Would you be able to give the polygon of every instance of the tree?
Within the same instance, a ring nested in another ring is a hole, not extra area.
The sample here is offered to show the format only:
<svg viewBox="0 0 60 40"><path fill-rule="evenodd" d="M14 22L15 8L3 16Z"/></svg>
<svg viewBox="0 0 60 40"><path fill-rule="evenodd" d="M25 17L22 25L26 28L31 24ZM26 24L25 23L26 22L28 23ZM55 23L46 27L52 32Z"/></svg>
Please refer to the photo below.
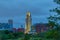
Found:
<svg viewBox="0 0 60 40"><path fill-rule="evenodd" d="M24 32L18 32L18 37L24 37Z"/></svg>
<svg viewBox="0 0 60 40"><path fill-rule="evenodd" d="M48 18L49 22L49 25L53 26L51 27L56 27L59 31L60 25L60 7L56 7L55 9L49 11L54 12L58 13L57 14L53 16L51 16ZM60 0L54 0L54 2L60 5Z"/></svg>
<svg viewBox="0 0 60 40"><path fill-rule="evenodd" d="M10 32L7 30L4 31L5 34L9 34Z"/></svg>
<svg viewBox="0 0 60 40"><path fill-rule="evenodd" d="M50 30L52 31L47 32L47 35L45 35L49 38L59 39L60 35L60 7L56 7L55 9L49 11L52 12L56 12L57 14L53 16L51 16L47 19L50 21L48 21L50 26L53 26L51 27L55 29ZM60 0L54 0L54 2L60 5ZM55 27L56 28L54 28L54 27Z"/></svg>
<svg viewBox="0 0 60 40"><path fill-rule="evenodd" d="M24 40L29 40L31 35L27 34L25 34Z"/></svg>

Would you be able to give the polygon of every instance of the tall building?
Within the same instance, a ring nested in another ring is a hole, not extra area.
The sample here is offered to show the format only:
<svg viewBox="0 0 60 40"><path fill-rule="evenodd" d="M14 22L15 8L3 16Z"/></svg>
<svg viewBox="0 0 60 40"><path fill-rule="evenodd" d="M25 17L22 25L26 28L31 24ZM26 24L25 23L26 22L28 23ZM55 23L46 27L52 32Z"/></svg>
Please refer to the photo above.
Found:
<svg viewBox="0 0 60 40"><path fill-rule="evenodd" d="M26 19L25 31L25 33L29 34L28 33L30 32L31 28L31 26L32 22L30 21L32 21L30 12L27 12Z"/></svg>
<svg viewBox="0 0 60 40"><path fill-rule="evenodd" d="M8 23L10 27L10 30L14 29L13 28L13 21L14 20L10 19L9 18Z"/></svg>

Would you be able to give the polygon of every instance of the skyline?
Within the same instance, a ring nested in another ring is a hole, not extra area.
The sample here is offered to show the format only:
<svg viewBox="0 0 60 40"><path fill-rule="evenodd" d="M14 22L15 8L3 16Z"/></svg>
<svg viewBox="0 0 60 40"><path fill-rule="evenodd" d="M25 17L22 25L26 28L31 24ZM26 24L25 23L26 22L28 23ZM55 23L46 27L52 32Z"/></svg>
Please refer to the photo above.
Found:
<svg viewBox="0 0 60 40"><path fill-rule="evenodd" d="M33 24L43 22L47 22L47 17L51 15L51 11L50 13L49 10L52 9L58 5L54 3L53 0L44 0L46 1L42 0L0 0L0 22L7 22L8 19L12 19L14 22L14 26L24 25L25 24L25 20L27 11L31 12L32 20L32 22ZM36 19L37 19L37 20L36 21Z"/></svg>

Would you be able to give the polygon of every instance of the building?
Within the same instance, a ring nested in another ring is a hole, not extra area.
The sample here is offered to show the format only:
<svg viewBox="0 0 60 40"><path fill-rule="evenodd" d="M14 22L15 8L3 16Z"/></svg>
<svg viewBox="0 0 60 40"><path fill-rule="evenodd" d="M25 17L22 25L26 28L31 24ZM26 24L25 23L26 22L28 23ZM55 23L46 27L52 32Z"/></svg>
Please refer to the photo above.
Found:
<svg viewBox="0 0 60 40"><path fill-rule="evenodd" d="M20 28L17 29L18 32L23 32L24 34L25 27L24 29L23 25L21 25Z"/></svg>
<svg viewBox="0 0 60 40"><path fill-rule="evenodd" d="M15 28L14 27L12 31L15 33L17 32L17 29Z"/></svg>
<svg viewBox="0 0 60 40"><path fill-rule="evenodd" d="M10 29L10 25L9 27L8 23L0 23L0 30L6 30Z"/></svg>
<svg viewBox="0 0 60 40"><path fill-rule="evenodd" d="M0 30L11 30L13 27L13 21L12 20L8 20L8 23L0 23Z"/></svg>
<svg viewBox="0 0 60 40"><path fill-rule="evenodd" d="M26 19L25 29L25 33L29 33L31 29L31 26L32 22L30 21L32 21L30 12L27 12Z"/></svg>
<svg viewBox="0 0 60 40"><path fill-rule="evenodd" d="M24 28L18 28L17 31L20 32L24 32Z"/></svg>
<svg viewBox="0 0 60 40"><path fill-rule="evenodd" d="M48 27L47 23L38 23L34 24L32 29L30 30L32 31L37 33L44 32L48 31L49 29L49 25ZM34 31L34 30L35 30L36 31Z"/></svg>
<svg viewBox="0 0 60 40"><path fill-rule="evenodd" d="M8 24L10 28L11 31L13 28L13 20L11 19L8 20Z"/></svg>

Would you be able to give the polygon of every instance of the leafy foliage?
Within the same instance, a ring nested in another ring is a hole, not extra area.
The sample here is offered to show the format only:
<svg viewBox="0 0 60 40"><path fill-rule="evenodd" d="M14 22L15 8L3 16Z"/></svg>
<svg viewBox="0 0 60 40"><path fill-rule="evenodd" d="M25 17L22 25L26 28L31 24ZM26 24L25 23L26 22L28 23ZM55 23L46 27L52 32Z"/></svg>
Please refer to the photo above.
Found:
<svg viewBox="0 0 60 40"><path fill-rule="evenodd" d="M54 0L54 2L57 2L55 3L60 4L60 0Z"/></svg>
<svg viewBox="0 0 60 40"><path fill-rule="evenodd" d="M60 23L59 25L60 19L60 7L58 7L52 10L49 11L52 12L56 12L57 14L53 16L50 16L48 19L49 25L52 26L53 29L55 25L56 28L49 31L45 34L45 37L48 38L54 38L56 40L60 40L59 36L60 38ZM53 1L60 5L60 0L55 0Z"/></svg>

